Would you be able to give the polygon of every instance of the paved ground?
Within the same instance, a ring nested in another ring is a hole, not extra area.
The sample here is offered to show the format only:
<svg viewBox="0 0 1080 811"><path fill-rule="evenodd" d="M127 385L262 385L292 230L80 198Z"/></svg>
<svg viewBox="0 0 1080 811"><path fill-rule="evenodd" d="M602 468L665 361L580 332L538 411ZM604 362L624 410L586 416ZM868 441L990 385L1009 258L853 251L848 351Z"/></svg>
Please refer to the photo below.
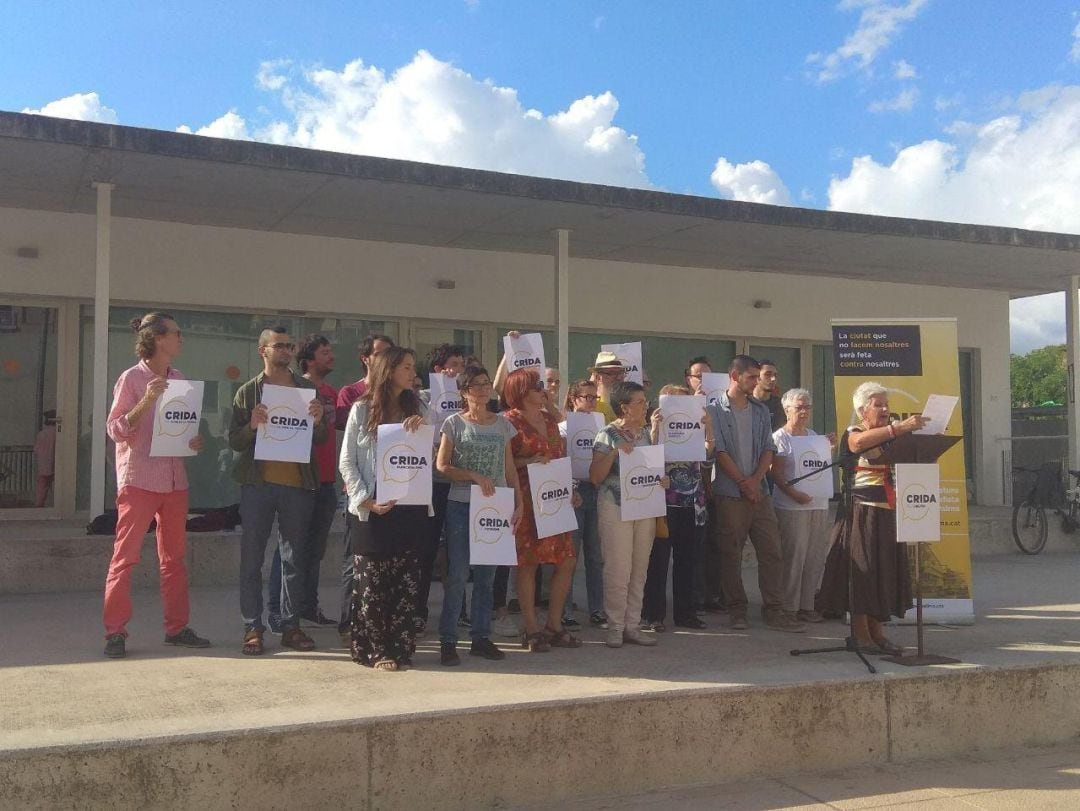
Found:
<svg viewBox="0 0 1080 811"><path fill-rule="evenodd" d="M781 684L861 678L899 678L926 671L879 662L880 676L870 676L850 653L791 658L789 648L829 644L844 635L838 622L816 626L805 636L767 631L754 619L748 632L730 632L722 615L709 615L707 631L663 634L656 648L605 649L600 631L585 630L583 648L531 655L511 645L505 662L492 663L463 656L463 667L447 670L437 664L437 640L430 634L422 640L414 669L398 674L375 673L352 663L333 629L312 631L320 650L306 654L282 651L271 636L266 657L242 657L236 589L206 588L192 591L192 626L215 642L207 651L189 651L163 646L158 595L138 591L127 660L104 660L98 593L0 596L0 750L97 741L503 705L559 699L762 684ZM961 668L1080 661L1080 554L1046 554L1037 557L1003 556L975 559L977 622L973 627L927 629L927 650L962 658ZM914 627L900 627L890 633L897 642L914 645ZM434 587L432 607L437 615L440 588ZM746 570L748 586L756 572Z"/></svg>
<svg viewBox="0 0 1080 811"><path fill-rule="evenodd" d="M948 759L934 762L868 767L849 771L663 790L632 796L613 797L563 804L563 811L658 811L662 809L764 811L768 809L911 809L915 811L972 811L979 809L1080 809L1080 743L1047 748L998 751L980 756Z"/></svg>

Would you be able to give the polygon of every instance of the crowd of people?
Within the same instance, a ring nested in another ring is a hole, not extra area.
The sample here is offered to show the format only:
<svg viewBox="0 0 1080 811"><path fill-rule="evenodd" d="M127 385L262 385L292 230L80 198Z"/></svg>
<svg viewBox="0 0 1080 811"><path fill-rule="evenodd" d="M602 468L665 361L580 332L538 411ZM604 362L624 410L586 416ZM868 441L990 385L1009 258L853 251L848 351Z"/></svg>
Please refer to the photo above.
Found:
<svg viewBox="0 0 1080 811"><path fill-rule="evenodd" d="M873 462L881 444L924 425L921 415L891 422L886 389L871 382L858 387L853 402L859 421L835 441L846 486L830 533L827 500L801 491L792 466L793 438L811 435L812 392L801 387L781 393L778 368L770 361L737 354L728 364L729 386L706 403L702 376L714 370L706 357L690 358L681 381L664 386L659 394L700 395L706 460L668 463L658 485L665 491L665 516L625 521L621 510L620 461L637 447L658 444L663 413L649 399L648 383L631 382L619 357L604 350L559 403L561 377L557 369L508 371L504 360L493 375L460 347L442 344L426 360L426 373L454 378L462 408L446 416L437 412L421 382L417 353L375 333L358 348L366 376L336 391L328 381L334 367L334 348L326 337L312 334L297 343L284 327L270 327L257 337L263 370L236 391L227 442L236 455L233 476L240 485L241 555L239 590L243 654L263 654L267 629L287 648L309 652L316 644L300 624L335 625L356 663L386 672L412 666L418 637L427 632L429 596L441 549L446 551L438 629L441 665L459 666L459 629L468 628L469 655L497 662L506 656L491 636L511 638L533 653L581 646L573 583L579 557L584 559L584 614L608 647L655 646L668 624L700 631L722 612L730 629L748 630L751 616L741 574L745 541L755 548L763 627L792 634L850 610L856 642L871 653L897 653L897 647L883 635L883 624L912 605L904 547L896 544L890 468ZM201 649L211 643L190 628L187 572L184 563L188 486L183 457L150 456L153 412L170 379L183 379L173 363L182 353L183 333L169 313L153 312L132 321L138 363L121 374L115 386L107 433L115 443L118 483L116 540L104 595L105 656L123 657L131 614L130 579L147 529L155 519L167 644ZM579 527L573 532L537 538L528 467L565 457L568 412L594 413L598 423L587 477L574 480L572 502ZM398 504L377 492L375 464L377 436L381 425L434 426L432 500L428 506ZM269 416L261 394L265 384L303 389L313 425L310 458L302 463L255 459L256 435ZM469 503L473 485L488 497L500 486L513 489L517 566L470 565ZM341 496L346 507L340 602L328 619L319 595L319 572ZM278 532L264 607L262 574L266 548L276 521ZM201 451L203 439L196 435L189 447Z"/></svg>

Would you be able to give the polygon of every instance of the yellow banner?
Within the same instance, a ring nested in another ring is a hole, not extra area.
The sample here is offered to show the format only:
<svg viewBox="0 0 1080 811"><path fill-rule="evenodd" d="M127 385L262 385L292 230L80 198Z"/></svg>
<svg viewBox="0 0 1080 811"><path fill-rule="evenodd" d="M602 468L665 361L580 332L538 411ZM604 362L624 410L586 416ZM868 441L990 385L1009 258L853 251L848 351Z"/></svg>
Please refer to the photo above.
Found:
<svg viewBox="0 0 1080 811"><path fill-rule="evenodd" d="M855 390L862 382L876 381L888 390L893 419L901 420L912 414L921 413L930 394L960 396L956 319L835 319L831 321L833 332L834 382L838 434L857 421L851 399ZM963 442L959 442L939 457L941 488L941 542L922 545L924 614L928 619L958 623L973 623L974 615L967 503L966 472ZM962 409L968 405L961 399L944 432L948 436L963 436ZM914 622L912 611L905 620Z"/></svg>

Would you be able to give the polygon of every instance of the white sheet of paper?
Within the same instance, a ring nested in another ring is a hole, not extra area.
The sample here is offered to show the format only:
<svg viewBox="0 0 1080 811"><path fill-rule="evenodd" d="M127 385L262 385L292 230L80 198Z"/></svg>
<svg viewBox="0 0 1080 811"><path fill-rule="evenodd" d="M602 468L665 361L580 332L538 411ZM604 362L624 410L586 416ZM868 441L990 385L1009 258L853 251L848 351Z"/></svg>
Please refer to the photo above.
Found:
<svg viewBox="0 0 1080 811"><path fill-rule="evenodd" d="M434 437L434 427L422 424L415 432L406 431L402 424L385 424L378 427L375 464L376 470L376 499L381 503L392 500L402 505L430 505L432 497L432 448Z"/></svg>
<svg viewBox="0 0 1080 811"><path fill-rule="evenodd" d="M463 400L458 388L457 378L439 373L432 372L429 379L430 406L432 423L440 428L448 415L461 411L463 407Z"/></svg>
<svg viewBox="0 0 1080 811"><path fill-rule="evenodd" d="M516 541L511 522L514 510L514 489L507 487L496 487L494 495L489 498L482 495L481 488L472 484L470 492L469 527L470 555L470 565L517 565Z"/></svg>
<svg viewBox="0 0 1080 811"><path fill-rule="evenodd" d="M726 391L730 382L730 376L726 373L709 372L702 375L702 387L706 398L707 404L711 405L718 401L719 394Z"/></svg>
<svg viewBox="0 0 1080 811"><path fill-rule="evenodd" d="M527 466L537 537L542 538L576 530L578 526L575 512L572 505L573 481L570 458L564 457L550 461L546 464L534 463Z"/></svg>
<svg viewBox="0 0 1080 811"><path fill-rule="evenodd" d="M827 436L792 436L790 440L792 451L792 478L802 477L815 471L820 471L794 484L795 489L814 498L830 498L834 493L834 481L832 469L822 469L831 462L831 447Z"/></svg>
<svg viewBox="0 0 1080 811"><path fill-rule="evenodd" d="M659 441L663 444L666 462L706 462L705 434L702 420L705 404L701 397L689 395L660 395L659 400L659 409L662 415L660 426Z"/></svg>
<svg viewBox="0 0 1080 811"><path fill-rule="evenodd" d="M507 360L506 367L509 372L525 369L536 369L543 380L545 365L545 357L542 336L538 333L521 334L516 340L507 335L503 337L504 351Z"/></svg>
<svg viewBox="0 0 1080 811"><path fill-rule="evenodd" d="M204 386L203 381L171 379L157 401L154 418L154 428L149 455L153 457L163 456L178 457L195 456L196 452L189 447L189 442L197 436L201 415Z"/></svg>
<svg viewBox="0 0 1080 811"><path fill-rule="evenodd" d="M587 481L593 456L593 446L597 435L604 426L604 418L600 412L566 412L566 434L567 450L570 458L573 478Z"/></svg>
<svg viewBox="0 0 1080 811"><path fill-rule="evenodd" d="M902 543L936 542L941 540L940 513L940 467L936 464L895 464L896 492L896 512L897 542Z"/></svg>
<svg viewBox="0 0 1080 811"><path fill-rule="evenodd" d="M311 389L264 384L261 403L266 405L269 413L269 421L260 426L257 432L254 456L256 460L306 463L310 461L314 427L314 421L308 411L311 400L315 399L316 392Z"/></svg>
<svg viewBox="0 0 1080 811"><path fill-rule="evenodd" d="M666 497L664 489L660 485L660 479L665 475L664 464L664 448L660 445L637 447L627 455L617 449L611 452L619 453L621 500L620 513L623 521L653 518L666 515Z"/></svg>
<svg viewBox="0 0 1080 811"><path fill-rule="evenodd" d="M643 359L641 342L629 342L618 344L601 344L601 350L614 353L626 369L625 380L643 384Z"/></svg>
<svg viewBox="0 0 1080 811"><path fill-rule="evenodd" d="M959 401L959 397L955 396L936 394L930 394L922 411L923 416L930 418L930 422L914 433L937 435L944 434L953 413Z"/></svg>

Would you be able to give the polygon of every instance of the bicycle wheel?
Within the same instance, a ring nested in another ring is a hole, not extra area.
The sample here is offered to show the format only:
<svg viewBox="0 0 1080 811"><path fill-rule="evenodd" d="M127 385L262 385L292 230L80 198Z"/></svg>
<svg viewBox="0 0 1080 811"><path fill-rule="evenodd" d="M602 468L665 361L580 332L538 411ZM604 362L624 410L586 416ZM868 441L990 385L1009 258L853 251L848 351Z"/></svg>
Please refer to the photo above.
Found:
<svg viewBox="0 0 1080 811"><path fill-rule="evenodd" d="M1040 553L1044 547L1047 539L1048 527L1046 514L1044 508L1026 499L1014 506L1012 521L1012 532L1015 543L1024 554L1034 555Z"/></svg>

